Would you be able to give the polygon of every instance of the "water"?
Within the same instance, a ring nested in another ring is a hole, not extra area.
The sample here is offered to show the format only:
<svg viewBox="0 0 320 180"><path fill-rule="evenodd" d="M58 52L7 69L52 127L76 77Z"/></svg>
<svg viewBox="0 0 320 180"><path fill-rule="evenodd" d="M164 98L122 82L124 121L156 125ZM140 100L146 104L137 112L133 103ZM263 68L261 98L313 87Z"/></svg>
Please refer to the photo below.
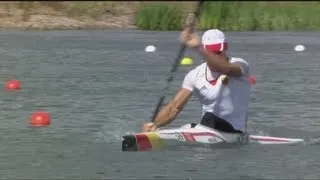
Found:
<svg viewBox="0 0 320 180"><path fill-rule="evenodd" d="M200 178L235 179L244 178L248 179L295 178L320 178L319 163L320 152L318 145L274 146L249 146L233 148L206 149L202 148L185 148L156 152L121 152L121 135L139 131L141 124L149 120L164 86L166 75L179 49L178 32L149 32L120 30L118 31L47 31L43 32L29 31L0 31L0 54L1 59L0 80L3 84L9 77L19 79L22 83L22 90L16 93L0 91L1 124L0 129L1 144L0 149L0 170L1 178L47 178L97 178ZM250 108L249 132L287 137L306 137L320 135L319 105L320 97L318 78L320 74L319 33L282 33L226 33L229 41L232 55L244 58L250 62L252 74L256 77L258 83L254 86ZM199 104L194 96L179 117L171 126L180 126L187 122L196 122L199 118L201 111ZM40 109L48 111L52 117L52 126L45 128L32 128L27 125L30 113ZM187 55L194 59L195 63L192 67L180 67L168 92L169 99L181 84L185 74L191 69L202 62L198 54L188 49ZM156 53L144 53L144 47L152 44L158 48ZM305 44L306 52L293 52L295 44Z"/></svg>

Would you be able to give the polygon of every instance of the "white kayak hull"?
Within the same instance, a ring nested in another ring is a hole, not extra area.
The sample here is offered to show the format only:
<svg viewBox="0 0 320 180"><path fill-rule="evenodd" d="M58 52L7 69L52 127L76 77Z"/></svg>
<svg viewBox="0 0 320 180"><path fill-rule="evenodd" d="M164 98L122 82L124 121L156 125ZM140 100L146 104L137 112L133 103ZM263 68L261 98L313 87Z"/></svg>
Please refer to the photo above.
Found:
<svg viewBox="0 0 320 180"><path fill-rule="evenodd" d="M304 139L300 139L286 138L266 136L250 135L235 133L226 133L215 130L199 124L192 126L191 124L187 124L179 128L165 129L159 130L155 132L142 133L138 133L134 135L129 135L123 136L122 147L122 151L140 151L153 150L157 149L164 148L168 145L168 142L179 142L187 144L193 143L202 144L223 144L246 143L271 144L292 144L299 143L304 141Z"/></svg>

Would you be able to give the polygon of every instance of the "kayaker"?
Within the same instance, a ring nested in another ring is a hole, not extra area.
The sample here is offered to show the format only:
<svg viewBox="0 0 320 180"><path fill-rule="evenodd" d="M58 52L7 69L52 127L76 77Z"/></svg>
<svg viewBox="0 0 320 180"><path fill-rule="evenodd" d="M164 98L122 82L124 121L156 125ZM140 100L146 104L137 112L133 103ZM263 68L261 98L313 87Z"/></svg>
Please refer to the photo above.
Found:
<svg viewBox="0 0 320 180"><path fill-rule="evenodd" d="M230 57L227 55L228 45L224 33L217 29L211 29L206 31L200 40L199 36L195 33L191 33L190 29L184 29L180 35L180 41L188 47L193 49L201 54L204 58L205 62L191 70L185 77L181 88L170 102L165 106L161 110L155 119L154 123L145 123L142 128L143 132L155 131L157 128L165 126L173 121L181 111L194 92L197 95L202 106L202 117L200 124L223 132L236 133L240 133L245 132L246 126L246 121L251 89L249 78L249 65L247 61L241 58L235 57Z"/></svg>

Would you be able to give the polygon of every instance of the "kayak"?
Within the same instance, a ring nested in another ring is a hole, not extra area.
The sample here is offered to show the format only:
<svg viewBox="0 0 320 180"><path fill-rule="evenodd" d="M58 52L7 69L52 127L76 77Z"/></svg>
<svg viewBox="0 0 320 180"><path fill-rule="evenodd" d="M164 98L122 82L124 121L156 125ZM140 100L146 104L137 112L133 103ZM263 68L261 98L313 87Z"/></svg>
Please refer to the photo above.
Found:
<svg viewBox="0 0 320 180"><path fill-rule="evenodd" d="M220 144L244 144L249 143L264 144L291 144L300 143L306 140L303 139L289 138L255 135L251 135L243 133L229 133L221 132L205 126L198 124L191 123L193 124L187 124L178 128L164 129L159 130L154 132L140 133L135 134L131 135L127 135L123 136L122 141L122 151L147 151L154 150L163 149L167 147L171 144L203 144L207 145Z"/></svg>

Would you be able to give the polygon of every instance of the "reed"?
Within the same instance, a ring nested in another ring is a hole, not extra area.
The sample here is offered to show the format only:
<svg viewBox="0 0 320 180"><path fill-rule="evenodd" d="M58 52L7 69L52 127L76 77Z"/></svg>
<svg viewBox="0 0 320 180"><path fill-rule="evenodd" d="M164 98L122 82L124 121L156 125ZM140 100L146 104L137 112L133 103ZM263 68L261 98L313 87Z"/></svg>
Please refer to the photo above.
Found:
<svg viewBox="0 0 320 180"><path fill-rule="evenodd" d="M200 17L199 28L202 29L218 28L227 31L315 31L320 30L320 19L318 15L320 11L320 5L318 1L300 2L285 2L277 1L273 2L251 1L246 2L244 1L206 1ZM141 29L148 30L180 30L183 24L184 18L187 14L183 12L184 7L182 3L179 7L177 4L174 8L167 4L145 4L138 9L135 18L136 26Z"/></svg>
<svg viewBox="0 0 320 180"><path fill-rule="evenodd" d="M161 3L157 4L146 4L141 6L138 9L134 19L135 19L135 25L139 28L145 30L174 30L181 29L182 26L184 22L184 17L185 17L181 8L180 8L176 5L169 5Z"/></svg>
<svg viewBox="0 0 320 180"><path fill-rule="evenodd" d="M28 21L35 15L49 15L58 17L66 17L83 21L105 21L114 23L111 18L118 17L123 17L131 20L125 22L130 24L130 28L133 20L137 28L145 30L181 30L188 13L192 12L198 2L184 1L110 1L15 1L0 2L1 17L16 17L21 18L21 21ZM228 1L206 1L202 12L200 18L197 29L203 29L218 28L225 31L320 31L320 20L319 16L320 8L320 1Z"/></svg>

